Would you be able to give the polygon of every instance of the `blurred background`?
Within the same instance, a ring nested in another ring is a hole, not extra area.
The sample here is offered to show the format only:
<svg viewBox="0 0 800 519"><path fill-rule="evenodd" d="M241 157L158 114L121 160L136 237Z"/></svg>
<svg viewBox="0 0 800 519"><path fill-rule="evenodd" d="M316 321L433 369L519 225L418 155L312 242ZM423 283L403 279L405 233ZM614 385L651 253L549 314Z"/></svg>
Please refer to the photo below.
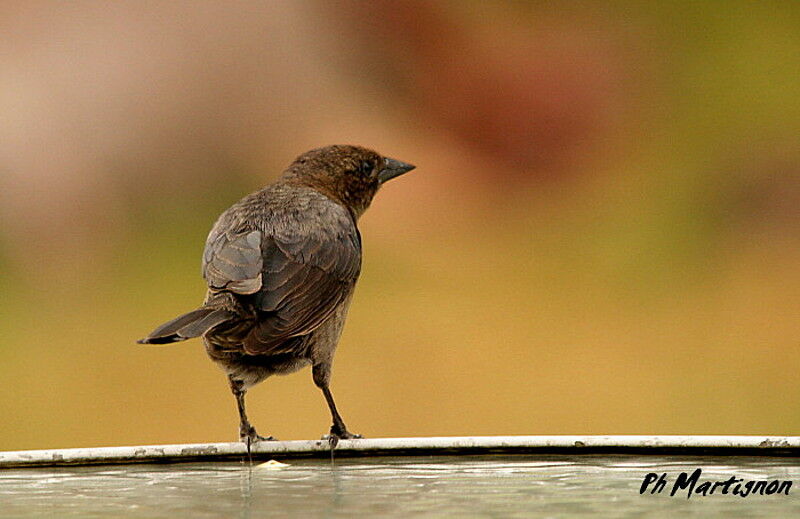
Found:
<svg viewBox="0 0 800 519"><path fill-rule="evenodd" d="M222 209L271 181L303 150L334 143L357 143L417 165L416 171L385 186L360 224L365 245L363 273L338 352L332 388L349 427L366 436L528 434L798 434L800 422L800 127L800 4L792 2L620 2L460 1L47 2L6 0L0 6L0 393L0 450L235 440L239 429L235 405L222 373L209 361L199 340L158 348L134 344L155 326L197 306L205 295L199 262L206 234ZM284 439L318 438L330 427L324 400L306 371L269 380L248 393L249 414L261 433Z"/></svg>

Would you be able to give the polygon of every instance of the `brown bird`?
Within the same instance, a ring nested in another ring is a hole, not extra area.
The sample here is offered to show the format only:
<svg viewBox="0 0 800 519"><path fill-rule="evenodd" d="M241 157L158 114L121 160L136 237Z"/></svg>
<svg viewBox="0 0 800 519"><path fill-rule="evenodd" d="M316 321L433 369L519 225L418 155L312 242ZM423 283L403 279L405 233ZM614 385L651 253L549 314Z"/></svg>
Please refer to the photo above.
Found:
<svg viewBox="0 0 800 519"><path fill-rule="evenodd" d="M245 394L249 388L275 374L288 374L310 364L314 382L322 391L333 418L329 438L334 444L338 439L361 437L348 431L336 407L329 387L333 358L360 270L362 250L357 221L368 207L381 184L416 167L358 146L336 145L310 151L297 158L275 183L247 196L222 213L208 235L202 260L202 272L208 286L206 299L201 307L165 323L138 343L163 344L203 336L208 356L225 371L237 403L240 419L239 438L246 443L269 439L258 435L245 413Z"/></svg>

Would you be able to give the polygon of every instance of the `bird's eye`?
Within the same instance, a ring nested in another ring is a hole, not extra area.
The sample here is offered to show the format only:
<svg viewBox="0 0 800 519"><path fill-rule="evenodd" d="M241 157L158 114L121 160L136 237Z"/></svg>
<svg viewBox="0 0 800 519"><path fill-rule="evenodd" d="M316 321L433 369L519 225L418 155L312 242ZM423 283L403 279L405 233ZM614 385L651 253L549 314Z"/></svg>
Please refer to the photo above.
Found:
<svg viewBox="0 0 800 519"><path fill-rule="evenodd" d="M374 165L369 161L362 161L359 167L359 172L363 174L364 175L369 175L371 174L373 169L374 169Z"/></svg>

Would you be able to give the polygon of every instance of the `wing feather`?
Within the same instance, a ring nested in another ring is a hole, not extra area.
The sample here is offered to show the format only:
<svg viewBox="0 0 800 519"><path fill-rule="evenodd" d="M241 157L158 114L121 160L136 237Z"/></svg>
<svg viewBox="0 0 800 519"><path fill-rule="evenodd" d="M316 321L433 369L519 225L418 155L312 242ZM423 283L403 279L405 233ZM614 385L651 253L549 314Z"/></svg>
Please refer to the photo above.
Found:
<svg viewBox="0 0 800 519"><path fill-rule="evenodd" d="M229 215L223 215L209 236L203 258L203 273L211 290L232 292L241 296L252 305L257 315L256 323L243 343L244 352L251 354L273 354L282 352L298 342L291 339L309 333L325 322L350 295L360 271L361 245L354 219L346 209L321 195L305 193L311 202L274 204L265 208L256 231L243 225L241 220Z"/></svg>
<svg viewBox="0 0 800 519"><path fill-rule="evenodd" d="M256 230L237 233L221 233L210 236L204 254L203 274L210 288L216 290L227 290L241 295L254 294L262 288L262 279L263 259L261 251L261 231Z"/></svg>

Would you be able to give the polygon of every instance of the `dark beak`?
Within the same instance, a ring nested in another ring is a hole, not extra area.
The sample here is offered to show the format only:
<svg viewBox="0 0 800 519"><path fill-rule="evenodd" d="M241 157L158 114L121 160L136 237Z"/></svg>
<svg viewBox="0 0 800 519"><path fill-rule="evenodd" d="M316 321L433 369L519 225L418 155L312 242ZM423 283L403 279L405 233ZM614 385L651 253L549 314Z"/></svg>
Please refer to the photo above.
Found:
<svg viewBox="0 0 800 519"><path fill-rule="evenodd" d="M378 174L378 178L381 183L385 183L387 181L414 169L416 166L386 157L384 159L385 166Z"/></svg>

